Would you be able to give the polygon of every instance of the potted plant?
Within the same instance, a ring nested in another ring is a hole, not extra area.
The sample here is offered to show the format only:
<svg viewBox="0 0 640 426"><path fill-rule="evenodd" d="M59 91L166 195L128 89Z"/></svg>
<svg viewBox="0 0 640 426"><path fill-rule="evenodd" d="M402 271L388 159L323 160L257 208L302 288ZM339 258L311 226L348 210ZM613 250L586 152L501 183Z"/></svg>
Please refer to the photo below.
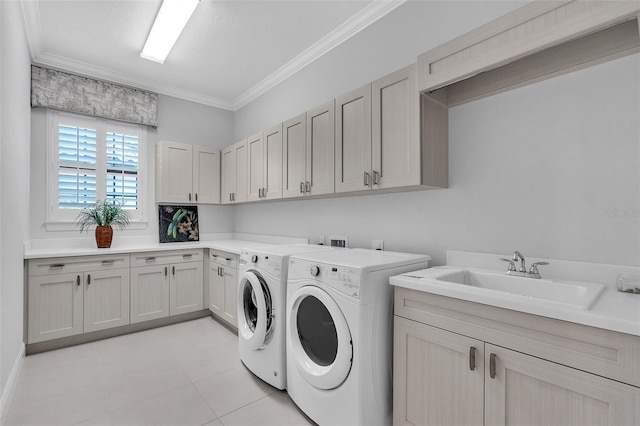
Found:
<svg viewBox="0 0 640 426"><path fill-rule="evenodd" d="M118 226L120 229L124 229L129 223L129 216L127 211L119 204L109 201L97 200L95 206L96 207L84 209L80 212L77 218L77 222L80 226L80 233L95 225L96 226L95 233L96 242L98 248L110 248L113 235L113 230L112 225Z"/></svg>

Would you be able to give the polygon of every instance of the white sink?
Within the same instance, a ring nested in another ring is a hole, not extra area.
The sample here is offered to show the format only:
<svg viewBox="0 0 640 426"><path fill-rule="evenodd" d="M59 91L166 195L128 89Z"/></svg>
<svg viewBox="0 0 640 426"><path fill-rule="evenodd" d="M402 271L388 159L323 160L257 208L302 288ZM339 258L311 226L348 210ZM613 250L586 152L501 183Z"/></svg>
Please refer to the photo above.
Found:
<svg viewBox="0 0 640 426"><path fill-rule="evenodd" d="M428 292L430 286L439 288L438 293L455 297L462 291L495 298L528 304L541 304L560 305L576 309L586 310L590 308L605 287L597 283L542 279L512 276L503 273L479 269L442 267L425 270L418 276L410 273L404 275L411 277L418 278ZM451 293L447 295L447 290Z"/></svg>

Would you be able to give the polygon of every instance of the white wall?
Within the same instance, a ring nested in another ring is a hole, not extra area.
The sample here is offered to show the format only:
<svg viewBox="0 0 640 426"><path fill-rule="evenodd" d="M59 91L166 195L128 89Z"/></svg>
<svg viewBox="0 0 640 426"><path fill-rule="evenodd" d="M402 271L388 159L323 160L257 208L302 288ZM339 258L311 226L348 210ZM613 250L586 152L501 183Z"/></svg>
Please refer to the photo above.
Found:
<svg viewBox="0 0 640 426"><path fill-rule="evenodd" d="M148 128L146 197L148 212L148 228L143 230L128 229L123 231L116 230L114 245L118 235L129 236L139 236L158 240L158 223L157 208L155 204L155 144L161 140L169 140L216 148L221 148L233 143L233 113L228 111L167 96L160 95L158 102L158 129ZM73 238L84 237L94 239L91 234L80 234L78 230L68 231L47 231L45 227L46 149L46 110L42 108L34 108L31 113L32 120L31 157L32 164L31 175L31 197L30 226L32 239L47 238ZM233 208L225 206L203 206L198 207L200 218L200 233L233 232Z"/></svg>
<svg viewBox="0 0 640 426"><path fill-rule="evenodd" d="M23 242L29 235L28 217L29 203L29 178L30 56L24 33L23 21L19 2L0 2L0 204L0 369L0 389L3 398L1 410L2 414L6 413L4 404L11 390L10 374L18 370L13 367L20 364L23 338Z"/></svg>
<svg viewBox="0 0 640 426"><path fill-rule="evenodd" d="M523 88L450 109L450 189L404 193L244 205L235 209L235 232L296 235L312 238L332 234L347 234L351 246L370 247L371 239L384 239L385 249L429 253L437 265L445 262L445 250L450 249L509 254L518 249L528 256L640 266L640 82L640 55L634 55ZM425 51L462 31L469 14L481 20L514 4L410 2L237 113L236 118L236 139L308 108L409 63L407 51ZM452 12L461 19L446 17Z"/></svg>

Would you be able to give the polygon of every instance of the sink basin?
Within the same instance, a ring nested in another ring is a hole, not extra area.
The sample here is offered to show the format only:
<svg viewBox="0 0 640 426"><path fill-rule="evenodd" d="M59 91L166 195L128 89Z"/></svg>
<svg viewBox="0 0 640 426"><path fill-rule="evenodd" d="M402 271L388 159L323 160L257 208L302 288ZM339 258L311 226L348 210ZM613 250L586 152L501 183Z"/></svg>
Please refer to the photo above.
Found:
<svg viewBox="0 0 640 426"><path fill-rule="evenodd" d="M498 272L463 268L455 268L445 267L441 269L433 268L424 272L431 271L419 277L422 282L427 285L432 284L439 287L446 286L455 293L461 290L479 295L528 304L532 303L536 304L559 305L576 309L589 309L605 287L597 283L542 279L513 276Z"/></svg>

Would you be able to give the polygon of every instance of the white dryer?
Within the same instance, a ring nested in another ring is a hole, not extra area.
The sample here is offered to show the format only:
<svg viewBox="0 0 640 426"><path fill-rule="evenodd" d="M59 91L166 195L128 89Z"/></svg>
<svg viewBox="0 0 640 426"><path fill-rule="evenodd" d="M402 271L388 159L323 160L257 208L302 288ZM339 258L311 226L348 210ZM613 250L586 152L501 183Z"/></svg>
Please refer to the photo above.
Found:
<svg viewBox="0 0 640 426"><path fill-rule="evenodd" d="M388 278L397 274L427 268L429 256L356 249L303 254L290 257L287 294L287 390L291 398L304 413L319 425L388 425L392 423L392 336L393 294Z"/></svg>
<svg viewBox="0 0 640 426"><path fill-rule="evenodd" d="M239 348L240 358L247 368L264 381L281 390L286 387L285 330L286 281L289 255L331 249L327 247L315 245L283 245L241 250L237 301Z"/></svg>

